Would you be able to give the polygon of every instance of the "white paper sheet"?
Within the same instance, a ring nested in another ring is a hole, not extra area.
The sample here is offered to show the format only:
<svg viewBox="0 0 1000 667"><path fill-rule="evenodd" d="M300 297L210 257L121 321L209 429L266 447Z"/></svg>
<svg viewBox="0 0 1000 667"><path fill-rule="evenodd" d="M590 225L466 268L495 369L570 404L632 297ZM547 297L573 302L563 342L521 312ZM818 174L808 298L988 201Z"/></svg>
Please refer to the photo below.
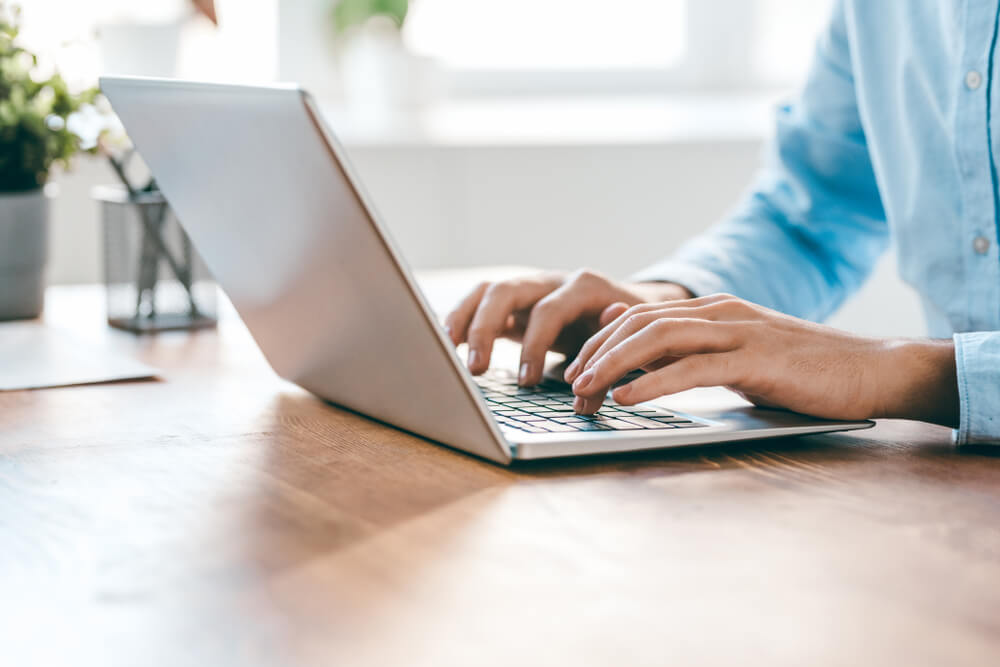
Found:
<svg viewBox="0 0 1000 667"><path fill-rule="evenodd" d="M151 378L156 376L156 370L119 353L81 338L70 331L31 321L0 323L0 391L44 388L108 382L122 380Z"/></svg>

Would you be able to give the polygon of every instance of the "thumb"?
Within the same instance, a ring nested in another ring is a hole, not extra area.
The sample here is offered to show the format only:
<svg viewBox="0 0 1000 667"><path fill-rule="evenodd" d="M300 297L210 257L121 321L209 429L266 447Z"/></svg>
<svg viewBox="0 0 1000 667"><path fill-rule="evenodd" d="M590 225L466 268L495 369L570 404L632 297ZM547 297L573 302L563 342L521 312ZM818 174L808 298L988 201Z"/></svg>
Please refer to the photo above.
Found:
<svg viewBox="0 0 1000 667"><path fill-rule="evenodd" d="M599 319L599 324L601 327L605 327L623 314L629 307L625 302L616 302L606 307L601 313Z"/></svg>

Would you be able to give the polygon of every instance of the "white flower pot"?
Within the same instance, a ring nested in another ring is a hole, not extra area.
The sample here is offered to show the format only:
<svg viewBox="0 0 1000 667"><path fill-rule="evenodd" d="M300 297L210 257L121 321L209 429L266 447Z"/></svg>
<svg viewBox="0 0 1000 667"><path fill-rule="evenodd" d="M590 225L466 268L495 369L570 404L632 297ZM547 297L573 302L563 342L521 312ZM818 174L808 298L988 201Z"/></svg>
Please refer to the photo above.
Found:
<svg viewBox="0 0 1000 667"><path fill-rule="evenodd" d="M373 22L350 36L342 46L340 54L340 75L346 99L353 109L367 113L423 109L432 102L442 87L441 74L433 60L411 53L402 42L397 29Z"/></svg>
<svg viewBox="0 0 1000 667"><path fill-rule="evenodd" d="M0 193L0 320L36 318L42 311L44 294L44 272L47 256L49 213L49 197L43 189L22 193Z"/></svg>

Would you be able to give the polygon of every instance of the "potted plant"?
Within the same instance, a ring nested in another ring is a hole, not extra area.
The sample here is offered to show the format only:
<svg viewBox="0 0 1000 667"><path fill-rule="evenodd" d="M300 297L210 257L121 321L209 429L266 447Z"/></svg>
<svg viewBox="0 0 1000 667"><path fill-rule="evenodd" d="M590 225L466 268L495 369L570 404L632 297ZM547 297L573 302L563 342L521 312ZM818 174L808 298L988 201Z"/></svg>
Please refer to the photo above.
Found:
<svg viewBox="0 0 1000 667"><path fill-rule="evenodd" d="M332 15L335 31L340 35L353 28L362 26L371 18L377 16L384 16L393 22L398 29L402 29L408 13L409 7L409 0L340 0L333 6Z"/></svg>
<svg viewBox="0 0 1000 667"><path fill-rule="evenodd" d="M43 274L47 253L49 202L45 187L53 164L65 164L82 149L80 136L72 129L74 115L98 96L96 89L73 94L59 75L42 76L38 69L38 58L18 45L19 12L0 0L0 319L35 318L41 311L43 299Z"/></svg>
<svg viewBox="0 0 1000 667"><path fill-rule="evenodd" d="M411 6L409 0L334 0L331 14L333 31L338 41L343 89L349 102L368 111L391 110L395 108L420 107L426 104L436 88L436 68L430 59L413 54L406 48L401 35Z"/></svg>

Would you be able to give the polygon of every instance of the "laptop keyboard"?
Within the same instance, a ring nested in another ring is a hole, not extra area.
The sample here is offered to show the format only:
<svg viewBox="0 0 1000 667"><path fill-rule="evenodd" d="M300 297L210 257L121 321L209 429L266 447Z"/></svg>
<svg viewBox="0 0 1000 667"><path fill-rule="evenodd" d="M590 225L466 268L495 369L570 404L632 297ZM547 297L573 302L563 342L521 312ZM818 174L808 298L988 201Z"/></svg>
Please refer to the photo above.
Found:
<svg viewBox="0 0 1000 667"><path fill-rule="evenodd" d="M662 430L703 427L708 425L674 415L665 410L649 406L620 406L608 397L603 408L591 416L576 415L573 408L574 396L566 386L550 381L545 381L536 387L524 388L518 386L514 374L503 370L491 370L485 375L474 377L490 409L501 426L529 433Z"/></svg>

